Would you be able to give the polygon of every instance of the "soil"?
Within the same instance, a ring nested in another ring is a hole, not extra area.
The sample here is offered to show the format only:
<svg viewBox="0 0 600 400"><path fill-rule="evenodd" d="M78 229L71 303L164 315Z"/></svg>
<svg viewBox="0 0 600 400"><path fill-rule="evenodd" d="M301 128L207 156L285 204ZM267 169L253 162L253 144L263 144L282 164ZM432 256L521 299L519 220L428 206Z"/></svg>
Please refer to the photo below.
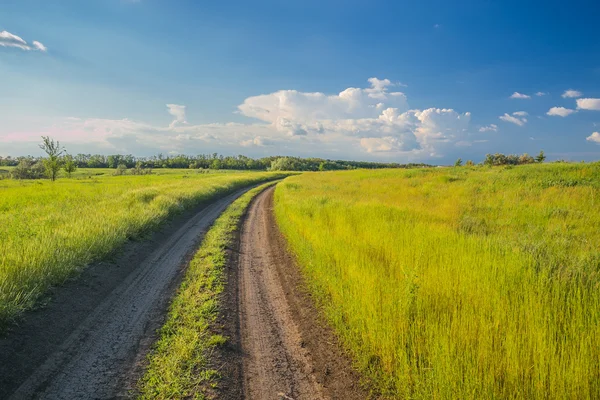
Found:
<svg viewBox="0 0 600 400"><path fill-rule="evenodd" d="M147 240L128 243L113 259L88 266L78 278L55 290L45 307L28 313L9 333L0 339L0 399L115 399L132 397L136 382L142 372L145 356L156 337L156 330L162 325L169 302L181 281L182 273L207 229L226 207L248 189L244 189L181 216Z"/></svg>
<svg viewBox="0 0 600 400"><path fill-rule="evenodd" d="M273 212L273 187L261 193L251 204L244 221L236 248L231 249L224 311L221 320L224 332L231 340L219 357L219 368L223 377L217 397L223 399L282 400L366 399L372 396L359 383L360 377L353 369L348 356L342 350L332 330L327 326L308 291L297 264L287 250L287 245L277 226Z"/></svg>

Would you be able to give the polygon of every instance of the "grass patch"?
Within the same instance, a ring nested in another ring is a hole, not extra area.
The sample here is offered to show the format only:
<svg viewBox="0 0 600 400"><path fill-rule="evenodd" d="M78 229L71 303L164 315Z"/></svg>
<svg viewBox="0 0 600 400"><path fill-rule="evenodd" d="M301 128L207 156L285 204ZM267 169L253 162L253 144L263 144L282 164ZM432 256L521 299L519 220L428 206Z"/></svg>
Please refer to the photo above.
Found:
<svg viewBox="0 0 600 400"><path fill-rule="evenodd" d="M158 228L169 219L185 210L214 200L241 188L282 177L288 174L260 172L202 174L169 170L167 175L115 176L107 175L73 179L17 181L0 179L0 330L6 327L25 310L32 308L51 286L57 285L74 276L89 263L110 255L128 240L140 238Z"/></svg>
<svg viewBox="0 0 600 400"><path fill-rule="evenodd" d="M357 365L380 391L391 398L425 399L600 399L600 194L600 163L526 165L509 168L465 167L441 169L332 172L291 177L276 187L275 210L278 222L301 266L311 289Z"/></svg>
<svg viewBox="0 0 600 400"><path fill-rule="evenodd" d="M214 370L210 364L211 353L226 342L226 338L211 332L211 325L219 315L219 298L224 288L225 281L224 268L226 264L226 248L231 246L241 218L253 198L259 193L275 182L270 182L249 191L233 202L215 222L205 237L200 248L189 265L183 282L170 307L167 321L160 331L160 337L149 357L149 367L140 382L140 399L156 399L205 398L207 389L215 386L218 381L218 371Z"/></svg>

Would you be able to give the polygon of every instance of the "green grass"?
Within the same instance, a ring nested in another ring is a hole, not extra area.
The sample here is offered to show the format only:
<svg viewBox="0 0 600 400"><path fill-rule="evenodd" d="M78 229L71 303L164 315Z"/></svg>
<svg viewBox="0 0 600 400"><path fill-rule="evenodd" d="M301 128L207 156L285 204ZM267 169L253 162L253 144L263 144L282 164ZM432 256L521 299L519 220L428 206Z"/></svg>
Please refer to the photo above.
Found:
<svg viewBox="0 0 600 400"><path fill-rule="evenodd" d="M219 298L223 290L225 282L226 248L231 245L241 217L253 198L265 188L275 183L268 183L251 190L232 203L216 221L205 237L199 250L189 265L183 282L170 307L167 321L160 331L160 338L149 356L149 366L140 383L140 399L162 399L205 398L205 390L215 386L218 380L218 372L209 364L211 354L219 346L226 342L226 338L210 330L219 313Z"/></svg>
<svg viewBox="0 0 600 400"><path fill-rule="evenodd" d="M277 219L327 317L372 385L390 398L413 399L600 399L600 163L529 165L510 168L463 167L459 168L337 172L304 175L289 178L278 186L275 194Z"/></svg>
<svg viewBox="0 0 600 400"><path fill-rule="evenodd" d="M89 263L109 255L130 239L137 239L156 229L168 219L184 210L213 200L243 187L284 176L283 174L260 172L198 174L185 170L176 171L170 170L163 175L127 176L94 176L90 178L60 179L53 183L47 180L20 181L0 180L0 329L4 328L24 311L33 307L51 286L59 284L74 276Z"/></svg>

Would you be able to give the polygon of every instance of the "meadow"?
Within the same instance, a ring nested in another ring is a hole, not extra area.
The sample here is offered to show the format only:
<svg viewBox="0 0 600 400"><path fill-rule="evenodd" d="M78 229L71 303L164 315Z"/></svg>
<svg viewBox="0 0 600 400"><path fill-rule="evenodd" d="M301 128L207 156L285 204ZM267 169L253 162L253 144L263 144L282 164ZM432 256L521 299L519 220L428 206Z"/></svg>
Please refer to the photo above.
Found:
<svg viewBox="0 0 600 400"><path fill-rule="evenodd" d="M469 167L311 173L290 177L276 187L276 218L322 311L370 384L385 397L413 399L600 399L600 163L586 164L555 163L504 167Z"/></svg>
<svg viewBox="0 0 600 400"><path fill-rule="evenodd" d="M140 238L157 229L169 219L185 210L216 199L237 189L280 177L286 174L265 172L219 172L203 173L187 170L165 170L151 175L135 176L111 176L114 170L80 169L72 179L60 179L55 182L47 180L0 180L0 328L4 328L24 311L35 306L49 288L75 276L85 266L114 252L128 240Z"/></svg>

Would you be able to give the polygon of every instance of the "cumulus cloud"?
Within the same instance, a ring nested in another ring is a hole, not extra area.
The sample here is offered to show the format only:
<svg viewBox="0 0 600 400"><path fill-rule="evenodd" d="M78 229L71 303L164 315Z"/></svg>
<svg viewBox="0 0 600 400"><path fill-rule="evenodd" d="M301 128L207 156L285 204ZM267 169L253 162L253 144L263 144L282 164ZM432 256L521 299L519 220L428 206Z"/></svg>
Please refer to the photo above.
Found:
<svg viewBox="0 0 600 400"><path fill-rule="evenodd" d="M565 117L571 114L576 112L576 110L564 108L565 107L553 107L549 109L549 110L546 114L550 116L556 116Z"/></svg>
<svg viewBox="0 0 600 400"><path fill-rule="evenodd" d="M539 91L541 92L536 92L535 95L539 97L544 96L548 94L547 92L543 92Z"/></svg>
<svg viewBox="0 0 600 400"><path fill-rule="evenodd" d="M512 99L530 99L531 97L531 96L517 92L515 92L509 97Z"/></svg>
<svg viewBox="0 0 600 400"><path fill-rule="evenodd" d="M498 130L498 126L495 124L491 124L488 126L483 126L479 128L479 132L497 132Z"/></svg>
<svg viewBox="0 0 600 400"><path fill-rule="evenodd" d="M507 113L506 113L502 116L498 118L504 121L508 122L521 126L525 125L526 122L527 124L527 119L524 117L528 115L526 112L522 111L516 111L518 112L513 112L511 116Z"/></svg>
<svg viewBox="0 0 600 400"><path fill-rule="evenodd" d="M600 99L596 98L581 98L576 100L578 109L589 110L600 110Z"/></svg>
<svg viewBox="0 0 600 400"><path fill-rule="evenodd" d="M168 111L171 115L176 118L171 122L170 127L172 128L177 126L187 124L186 117L186 106L184 105L170 104L166 104Z"/></svg>
<svg viewBox="0 0 600 400"><path fill-rule="evenodd" d="M593 133L585 139L588 141L594 142L600 144L600 133L598 132L593 132Z"/></svg>
<svg viewBox="0 0 600 400"><path fill-rule="evenodd" d="M567 90L561 95L564 98L577 98L582 96L582 93L579 91L571 89Z"/></svg>
<svg viewBox="0 0 600 400"><path fill-rule="evenodd" d="M166 104L167 111L173 118L171 122L163 126L125 119L67 119L42 133L68 143L92 144L112 152L139 152L150 145L156 151L168 152L173 151L185 152L220 151L230 153L243 150L250 155L272 153L274 148L281 154L312 155L361 158L369 154L374 158L385 158L399 160L416 160L442 156L453 152L457 146L473 142L469 132L470 112L460 113L450 108L411 109L404 94L393 89L401 85L386 79L371 78L366 88L348 88L336 94L283 90L247 98L237 107L241 115L255 119L256 123L227 123L194 125L187 122L186 106L178 104ZM0 136L0 141L11 141L15 136ZM40 132L31 135L31 141L39 139ZM21 142L25 134L20 134Z"/></svg>
<svg viewBox="0 0 600 400"><path fill-rule="evenodd" d="M369 78L369 88L348 88L337 94L329 95L319 92L306 93L293 90L284 90L268 94L248 98L238 108L241 114L270 124L274 129L291 137L302 136L346 137L359 139L360 146L368 152L373 153L377 152L396 153L419 151L428 154L437 154L451 142L460 140L465 134L470 118L470 113L460 114L451 109L430 108L425 110L410 110L404 93L389 90L396 85L387 79Z"/></svg>
<svg viewBox="0 0 600 400"><path fill-rule="evenodd" d="M39 51L46 52L47 48L41 42L37 41L33 41L32 44L27 43L25 40L18 36L6 31L0 31L0 47L12 47L27 51Z"/></svg>

